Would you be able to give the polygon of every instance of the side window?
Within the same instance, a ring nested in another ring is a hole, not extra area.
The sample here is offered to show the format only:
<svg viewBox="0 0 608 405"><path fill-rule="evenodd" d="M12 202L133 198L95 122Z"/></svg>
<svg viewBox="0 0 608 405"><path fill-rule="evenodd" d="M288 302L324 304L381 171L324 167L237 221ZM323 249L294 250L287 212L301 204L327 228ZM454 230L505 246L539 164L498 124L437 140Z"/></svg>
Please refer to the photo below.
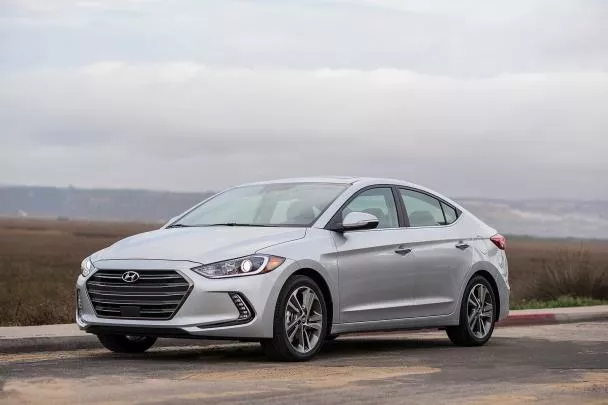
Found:
<svg viewBox="0 0 608 405"><path fill-rule="evenodd" d="M458 214L456 210L453 208L442 202L441 201L441 205L445 216L446 224L450 224L454 222L458 218Z"/></svg>
<svg viewBox="0 0 608 405"><path fill-rule="evenodd" d="M430 226L445 225L446 223L440 201L426 194L406 189L400 189L400 194L406 209L410 224L410 226L415 227Z"/></svg>
<svg viewBox="0 0 608 405"><path fill-rule="evenodd" d="M342 211L342 218L350 212L365 212L376 216L379 220L379 226L375 229L386 228L398 228L398 217L395 202L391 188L381 188L379 187L366 190L355 197Z"/></svg>

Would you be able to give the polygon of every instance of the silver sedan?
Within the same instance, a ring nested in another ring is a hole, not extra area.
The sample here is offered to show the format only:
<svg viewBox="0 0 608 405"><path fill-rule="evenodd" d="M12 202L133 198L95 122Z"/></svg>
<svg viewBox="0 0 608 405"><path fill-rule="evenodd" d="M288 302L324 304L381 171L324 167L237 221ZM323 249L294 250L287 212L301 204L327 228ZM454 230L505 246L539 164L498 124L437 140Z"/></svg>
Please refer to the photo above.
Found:
<svg viewBox="0 0 608 405"><path fill-rule="evenodd" d="M400 329L443 328L456 345L479 346L489 341L496 321L508 316L509 300L508 268L505 252L505 238L455 202L427 188L399 180L333 177L282 180L241 185L217 194L176 217L160 229L126 238L84 259L77 283L76 319L80 328L97 335L104 346L115 352L143 352L152 346L158 337L260 340L264 351L276 359L295 361L311 359L326 341L346 333Z"/></svg>

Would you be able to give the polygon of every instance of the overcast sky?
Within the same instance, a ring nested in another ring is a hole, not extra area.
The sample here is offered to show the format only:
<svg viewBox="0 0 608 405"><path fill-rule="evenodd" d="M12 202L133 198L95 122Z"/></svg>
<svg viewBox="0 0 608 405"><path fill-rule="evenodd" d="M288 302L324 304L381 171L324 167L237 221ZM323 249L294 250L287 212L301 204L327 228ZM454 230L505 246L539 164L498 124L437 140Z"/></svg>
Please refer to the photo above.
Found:
<svg viewBox="0 0 608 405"><path fill-rule="evenodd" d="M452 196L608 199L608 2L604 0L488 1L322 0L1 0L0 5L0 183L92 187L118 187L202 191L260 179L329 174L395 177L421 183Z"/></svg>

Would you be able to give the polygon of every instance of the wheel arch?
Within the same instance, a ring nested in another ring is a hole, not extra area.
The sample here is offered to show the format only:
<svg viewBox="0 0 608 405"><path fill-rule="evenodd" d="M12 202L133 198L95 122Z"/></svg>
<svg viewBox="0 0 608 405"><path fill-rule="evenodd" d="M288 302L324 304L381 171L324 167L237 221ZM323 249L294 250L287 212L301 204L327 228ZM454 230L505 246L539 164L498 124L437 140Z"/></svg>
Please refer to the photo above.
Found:
<svg viewBox="0 0 608 405"><path fill-rule="evenodd" d="M326 303L326 307L328 314L328 333L331 329L333 324L334 314L334 302L329 285L321 273L311 268L304 267L294 272L290 275L290 278L294 276L301 275L306 276L310 278L317 283L323 294Z"/></svg>
<svg viewBox="0 0 608 405"><path fill-rule="evenodd" d="M496 301L495 319L498 321L507 317L509 312L510 296L510 288L507 281L500 272L491 262L485 261L479 261L473 265L465 277L463 277L457 304L454 311L451 315L451 324L456 326L459 322L459 315L465 290L467 285L473 277L480 275L487 279L491 286L495 295Z"/></svg>

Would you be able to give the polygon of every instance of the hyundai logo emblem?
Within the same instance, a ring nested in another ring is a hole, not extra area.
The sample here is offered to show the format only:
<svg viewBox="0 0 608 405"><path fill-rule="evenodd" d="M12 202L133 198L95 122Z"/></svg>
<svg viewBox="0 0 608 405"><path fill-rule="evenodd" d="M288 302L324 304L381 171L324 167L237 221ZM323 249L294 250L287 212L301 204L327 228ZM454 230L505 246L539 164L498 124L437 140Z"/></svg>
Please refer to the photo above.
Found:
<svg viewBox="0 0 608 405"><path fill-rule="evenodd" d="M122 274L122 280L128 283L132 283L136 281L140 278L140 276L137 272L133 271L128 271Z"/></svg>

